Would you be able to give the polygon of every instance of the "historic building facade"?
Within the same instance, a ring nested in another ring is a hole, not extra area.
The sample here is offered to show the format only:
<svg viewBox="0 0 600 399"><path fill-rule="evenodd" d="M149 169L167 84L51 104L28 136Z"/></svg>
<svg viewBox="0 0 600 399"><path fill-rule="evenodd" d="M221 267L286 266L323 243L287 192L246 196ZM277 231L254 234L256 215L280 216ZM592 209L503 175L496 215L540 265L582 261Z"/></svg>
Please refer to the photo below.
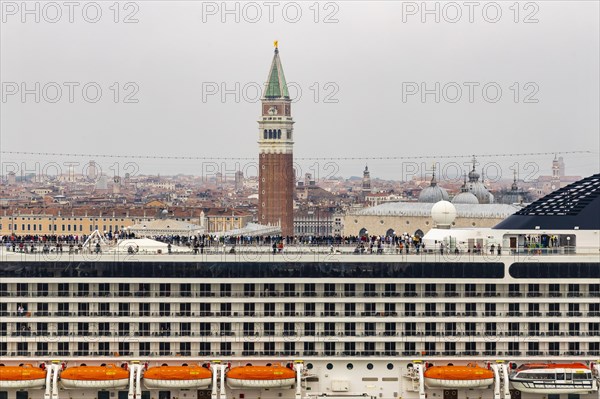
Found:
<svg viewBox="0 0 600 399"><path fill-rule="evenodd" d="M275 51L262 101L262 113L259 122L259 188L258 223L265 225L280 225L283 236L290 236L294 234L293 217L293 203L295 180L293 165L293 119L291 115L291 101L279 55L279 51L276 44Z"/></svg>

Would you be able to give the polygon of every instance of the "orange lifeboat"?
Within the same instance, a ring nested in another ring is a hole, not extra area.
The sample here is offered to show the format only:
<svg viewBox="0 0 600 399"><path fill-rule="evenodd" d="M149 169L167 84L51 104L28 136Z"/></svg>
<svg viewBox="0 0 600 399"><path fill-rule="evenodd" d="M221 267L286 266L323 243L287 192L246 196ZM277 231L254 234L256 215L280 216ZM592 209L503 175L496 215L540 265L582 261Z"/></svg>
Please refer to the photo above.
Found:
<svg viewBox="0 0 600 399"><path fill-rule="evenodd" d="M253 365L235 367L229 370L226 375L227 379L227 383L230 388L280 388L294 386L296 375L295 370L276 364L264 366L251 366Z"/></svg>
<svg viewBox="0 0 600 399"><path fill-rule="evenodd" d="M492 384L494 376L493 371L480 367L475 364L470 363L465 366L454 365L442 366L433 366L424 371L425 384L431 388L479 388L488 386Z"/></svg>
<svg viewBox="0 0 600 399"><path fill-rule="evenodd" d="M146 371L143 376L144 385L149 389L173 388L190 389L201 389L210 387L212 376L212 371L204 367L193 364L192 365L172 366L163 366L151 367Z"/></svg>
<svg viewBox="0 0 600 399"><path fill-rule="evenodd" d="M47 370L35 367L30 364L25 364L18 366L0 366L0 388L11 389L20 389L31 388L29 389L42 388L45 386L45 382Z"/></svg>
<svg viewBox="0 0 600 399"><path fill-rule="evenodd" d="M124 388L128 386L130 371L112 364L100 366L83 366L69 367L61 372L60 376L62 385L65 389L90 388L104 389L115 388Z"/></svg>

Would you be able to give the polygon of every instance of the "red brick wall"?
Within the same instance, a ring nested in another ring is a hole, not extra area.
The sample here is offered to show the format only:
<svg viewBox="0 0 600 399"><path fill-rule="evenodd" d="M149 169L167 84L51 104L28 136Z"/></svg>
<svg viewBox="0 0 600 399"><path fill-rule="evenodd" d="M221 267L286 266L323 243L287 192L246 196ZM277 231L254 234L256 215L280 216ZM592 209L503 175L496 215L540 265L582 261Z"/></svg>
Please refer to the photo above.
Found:
<svg viewBox="0 0 600 399"><path fill-rule="evenodd" d="M258 216L260 224L276 224L281 220L282 235L293 235L293 193L295 180L293 166L293 154L268 154L264 153L259 155L259 193Z"/></svg>

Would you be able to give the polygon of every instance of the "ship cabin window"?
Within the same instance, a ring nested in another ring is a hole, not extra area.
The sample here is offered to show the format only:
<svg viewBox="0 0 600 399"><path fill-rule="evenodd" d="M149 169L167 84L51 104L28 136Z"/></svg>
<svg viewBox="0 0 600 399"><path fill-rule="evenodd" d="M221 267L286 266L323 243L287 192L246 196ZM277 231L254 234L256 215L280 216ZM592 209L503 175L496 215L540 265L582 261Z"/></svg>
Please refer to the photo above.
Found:
<svg viewBox="0 0 600 399"><path fill-rule="evenodd" d="M386 283L384 286L384 291L383 296L388 297L395 297L398 295L396 291L396 284L394 284Z"/></svg>
<svg viewBox="0 0 600 399"><path fill-rule="evenodd" d="M520 304L518 303L509 303L508 306L508 316L520 316Z"/></svg>
<svg viewBox="0 0 600 399"><path fill-rule="evenodd" d="M245 283L244 286L244 296L249 297L254 297L255 293L255 284L251 283Z"/></svg>
<svg viewBox="0 0 600 399"><path fill-rule="evenodd" d="M599 356L600 354L600 342L591 342L588 344L588 348L589 352L588 355L593 356Z"/></svg>
<svg viewBox="0 0 600 399"><path fill-rule="evenodd" d="M89 284L87 283L78 283L77 286L77 291L76 295L79 297L85 297L89 296Z"/></svg>
<svg viewBox="0 0 600 399"><path fill-rule="evenodd" d="M284 303L284 316L296 316L295 303Z"/></svg>
<svg viewBox="0 0 600 399"><path fill-rule="evenodd" d="M171 354L170 350L171 352L170 343L168 342L159 342L159 355L164 356L170 356Z"/></svg>
<svg viewBox="0 0 600 399"><path fill-rule="evenodd" d="M540 324L536 322L529 322L528 325L529 336L538 336L540 331Z"/></svg>
<svg viewBox="0 0 600 399"><path fill-rule="evenodd" d="M570 297L577 297L581 296L580 289L580 285L578 284L568 284L568 292L567 296Z"/></svg>
<svg viewBox="0 0 600 399"><path fill-rule="evenodd" d="M324 304L324 313L323 315L327 317L328 316L335 316L335 308L336 304L334 303L329 302Z"/></svg>
<svg viewBox="0 0 600 399"><path fill-rule="evenodd" d="M171 399L171 392L169 391L159 391L158 399ZM120 397L119 399L121 399Z"/></svg>
<svg viewBox="0 0 600 399"><path fill-rule="evenodd" d="M57 346L58 352L58 356L70 356L69 349L69 342L58 342L58 348Z"/></svg>
<svg viewBox="0 0 600 399"><path fill-rule="evenodd" d="M69 283L59 283L58 286L58 296L69 296Z"/></svg>
<svg viewBox="0 0 600 399"><path fill-rule="evenodd" d="M313 297L316 296L316 284L312 283L305 283L304 286L304 291L303 296L309 297Z"/></svg>
<svg viewBox="0 0 600 399"><path fill-rule="evenodd" d="M149 336L150 334L150 323L138 323L138 332L139 336Z"/></svg>
<svg viewBox="0 0 600 399"><path fill-rule="evenodd" d="M0 297L4 297L9 296L8 291L8 284L4 283L0 283Z"/></svg>
<svg viewBox="0 0 600 399"><path fill-rule="evenodd" d="M354 303L345 303L344 306L344 314L347 318L348 317L356 316L356 304Z"/></svg>
<svg viewBox="0 0 600 399"><path fill-rule="evenodd" d="M560 354L560 343L558 342L549 342L548 345L549 355L552 356L559 356Z"/></svg>
<svg viewBox="0 0 600 399"><path fill-rule="evenodd" d="M477 355L478 353L476 350L476 342L465 342L465 354L470 355Z"/></svg>
<svg viewBox="0 0 600 399"><path fill-rule="evenodd" d="M161 337L162 336L170 336L171 334L171 327L170 323L166 322L168 323L159 323L159 328Z"/></svg>
<svg viewBox="0 0 600 399"><path fill-rule="evenodd" d="M449 297L454 297L458 296L456 284L445 284L445 292L444 296Z"/></svg>
<svg viewBox="0 0 600 399"><path fill-rule="evenodd" d="M268 356L276 354L275 353L275 343L273 342L264 342L263 346L264 354Z"/></svg>
<svg viewBox="0 0 600 399"><path fill-rule="evenodd" d="M548 330L548 335L551 336L556 336L560 334L560 324L556 322L550 322L547 324Z"/></svg>
<svg viewBox="0 0 600 399"><path fill-rule="evenodd" d="M468 316L477 316L477 304L475 303L466 303L465 306L465 315Z"/></svg>
<svg viewBox="0 0 600 399"><path fill-rule="evenodd" d="M67 302L59 302L58 305L58 309L57 316L65 316L69 315L69 303Z"/></svg>
<svg viewBox="0 0 600 399"><path fill-rule="evenodd" d="M437 304L435 303L426 303L425 306L425 310L424 315L427 316L438 316L437 309L436 310Z"/></svg>
<svg viewBox="0 0 600 399"><path fill-rule="evenodd" d="M265 337L266 336L274 336L275 334L275 323L269 322L265 323L263 323L263 328Z"/></svg>
<svg viewBox="0 0 600 399"><path fill-rule="evenodd" d="M485 335L490 336L495 336L496 334L497 324L495 323L485 323Z"/></svg>
<svg viewBox="0 0 600 399"><path fill-rule="evenodd" d="M529 303L528 305L528 309L527 316L531 317L532 316L541 316L541 313L539 312L540 306L539 308L539 303Z"/></svg>
<svg viewBox="0 0 600 399"><path fill-rule="evenodd" d="M48 308L49 310L48 303L46 302L39 302L37 305L37 311L36 315L39 316L49 316Z"/></svg>
<svg viewBox="0 0 600 399"><path fill-rule="evenodd" d="M520 354L519 349L520 347L519 342L508 342L508 355L511 356L519 356Z"/></svg>
<svg viewBox="0 0 600 399"><path fill-rule="evenodd" d="M305 316L315 316L316 312L316 304L314 303L305 303L304 306L304 310Z"/></svg>
<svg viewBox="0 0 600 399"><path fill-rule="evenodd" d="M427 355L435 355L437 354L436 349L436 343L434 342L426 341L424 347L426 356ZM388 366L388 370L392 368Z"/></svg>
<svg viewBox="0 0 600 399"><path fill-rule="evenodd" d="M600 284L589 284L588 288L589 294L592 297L600 297Z"/></svg>
<svg viewBox="0 0 600 399"><path fill-rule="evenodd" d="M110 294L110 284L108 283L99 283L98 286L98 295L101 296L109 296ZM59 285L59 292L60 290L60 283ZM67 290L68 292L68 288L67 286Z"/></svg>
<svg viewBox="0 0 600 399"><path fill-rule="evenodd" d="M17 283L17 296L28 296L28 284L26 283Z"/></svg>
<svg viewBox="0 0 600 399"><path fill-rule="evenodd" d="M264 306L264 315L267 316L275 316L275 303L265 303Z"/></svg>
<svg viewBox="0 0 600 399"><path fill-rule="evenodd" d="M255 350L255 346L254 342L244 342L243 345L243 351L242 355L245 356L255 355L256 354Z"/></svg>
<svg viewBox="0 0 600 399"><path fill-rule="evenodd" d="M191 356L191 343L189 342L180 342L178 355L183 356Z"/></svg>
<svg viewBox="0 0 600 399"><path fill-rule="evenodd" d="M404 295L402 296L409 297L416 297L417 295L416 288L416 284L408 283L406 284L404 284Z"/></svg>
<svg viewBox="0 0 600 399"><path fill-rule="evenodd" d="M456 355L456 342L445 342L444 347L444 351L443 355Z"/></svg>
<svg viewBox="0 0 600 399"><path fill-rule="evenodd" d="M148 303L139 303L138 308L139 316L144 317L149 317L150 315L150 304Z"/></svg>
<svg viewBox="0 0 600 399"><path fill-rule="evenodd" d="M376 314L376 303L365 303L364 306L365 312L364 316L375 316Z"/></svg>
<svg viewBox="0 0 600 399"><path fill-rule="evenodd" d="M496 346L497 348L496 342L485 342L485 351L484 355L493 356L497 355L496 354Z"/></svg>
<svg viewBox="0 0 600 399"><path fill-rule="evenodd" d="M435 297L437 296L436 289L436 284L425 284L424 291L425 298L426 297Z"/></svg>
<svg viewBox="0 0 600 399"><path fill-rule="evenodd" d="M476 332L476 323L468 322L466 322L464 323L465 327L465 335L470 336L474 336Z"/></svg>
<svg viewBox="0 0 600 399"><path fill-rule="evenodd" d="M192 315L191 310L191 303L180 303L179 316L189 317Z"/></svg>
<svg viewBox="0 0 600 399"><path fill-rule="evenodd" d="M308 336L314 336L316 331L316 325L314 322L310 322L308 323L304 323L304 334Z"/></svg>
<svg viewBox="0 0 600 399"><path fill-rule="evenodd" d="M396 304L394 303L385 303L384 306L384 316L397 316L396 308Z"/></svg>
<svg viewBox="0 0 600 399"><path fill-rule="evenodd" d="M476 284L468 283L464 285L465 296L468 297L473 297L478 296L476 290Z"/></svg>
<svg viewBox="0 0 600 399"><path fill-rule="evenodd" d="M520 285L518 284L509 284L509 294L508 292L509 297L519 297L521 296L520 289Z"/></svg>
<svg viewBox="0 0 600 399"><path fill-rule="evenodd" d="M284 286L284 296L289 297L291 297L296 296L295 285L296 284L290 283L285 283Z"/></svg>
<svg viewBox="0 0 600 399"><path fill-rule="evenodd" d="M560 303L553 302L548 304L548 312L547 316L561 316L560 307Z"/></svg>
<svg viewBox="0 0 600 399"><path fill-rule="evenodd" d="M416 335L416 323L412 322L405 322L404 325L404 331L405 335L409 336L413 336Z"/></svg>
<svg viewBox="0 0 600 399"><path fill-rule="evenodd" d="M118 304L119 308L119 316L129 316L130 314L130 303L120 303Z"/></svg>
<svg viewBox="0 0 600 399"><path fill-rule="evenodd" d="M527 355L534 356L538 355L540 354L539 349L539 342L529 342L528 344L528 348Z"/></svg>
<svg viewBox="0 0 600 399"><path fill-rule="evenodd" d="M588 316L593 317L600 317L600 303L596 303L590 303L588 306Z"/></svg>
<svg viewBox="0 0 600 399"><path fill-rule="evenodd" d="M109 356L110 354L110 343L108 342L100 342L98 343L98 347L99 355L102 356Z"/></svg>
<svg viewBox="0 0 600 399"><path fill-rule="evenodd" d="M389 336L395 336L396 334L396 323L392 323L389 322L385 323L384 328L385 328L384 335ZM345 323L348 324L355 324L353 323Z"/></svg>
<svg viewBox="0 0 600 399"><path fill-rule="evenodd" d="M37 296L41 296L45 297L48 296L48 284L46 283L38 283L37 286Z"/></svg>
<svg viewBox="0 0 600 399"><path fill-rule="evenodd" d="M78 316L80 317L85 316L89 316L89 307L90 303L88 302L81 302L79 303L78 304Z"/></svg>
<svg viewBox="0 0 600 399"><path fill-rule="evenodd" d="M578 342L569 342L568 345L568 354L571 355L581 355L580 350L580 343Z"/></svg>
<svg viewBox="0 0 600 399"><path fill-rule="evenodd" d="M166 283L161 283L159 286L159 296L164 297L170 297L171 295L171 285Z"/></svg>
<svg viewBox="0 0 600 399"><path fill-rule="evenodd" d="M255 303L251 302L247 303L244 303L244 316L255 316Z"/></svg>
<svg viewBox="0 0 600 399"><path fill-rule="evenodd" d="M99 316L111 316L110 309L110 303L102 302L98 304L98 308ZM60 303L59 306L60 308Z"/></svg>
<svg viewBox="0 0 600 399"><path fill-rule="evenodd" d="M369 322L365 322L364 325L364 335L367 336L373 336L377 333L375 333L376 327L375 323Z"/></svg>
<svg viewBox="0 0 600 399"><path fill-rule="evenodd" d="M412 303L405 303L405 316L416 316L416 304L411 302Z"/></svg>
<svg viewBox="0 0 600 399"><path fill-rule="evenodd" d="M150 343L148 342L140 342L138 345L139 351L139 355L142 356L150 356ZM142 398L144 397L142 394Z"/></svg>
<svg viewBox="0 0 600 399"><path fill-rule="evenodd" d="M231 316L232 307L230 302L226 302L228 303L221 303L220 306L220 310L221 316Z"/></svg>
<svg viewBox="0 0 600 399"><path fill-rule="evenodd" d="M436 335L436 323L425 323L425 335L427 336Z"/></svg>
<svg viewBox="0 0 600 399"><path fill-rule="evenodd" d="M17 391L16 394L15 398L18 399L28 399L29 397L28 392L24 391Z"/></svg>
<svg viewBox="0 0 600 399"><path fill-rule="evenodd" d="M199 284L199 289L198 296L202 297L206 297L213 296L211 292L211 284L207 283L203 283Z"/></svg>
<svg viewBox="0 0 600 399"><path fill-rule="evenodd" d="M102 336L108 336L111 334L110 327L110 323L106 322L100 322L99 324L98 322L98 327L99 335Z"/></svg>
<svg viewBox="0 0 600 399"><path fill-rule="evenodd" d="M351 297L355 296L356 292L356 285L354 284L344 284L344 295L347 297Z"/></svg>
<svg viewBox="0 0 600 399"><path fill-rule="evenodd" d="M324 325L324 335L327 336L335 336L336 329L335 328L335 323L331 322L325 322Z"/></svg>
<svg viewBox="0 0 600 399"><path fill-rule="evenodd" d="M190 283L181 283L179 289L181 298L182 297L191 297L192 295L191 291L192 291Z"/></svg>
<svg viewBox="0 0 600 399"><path fill-rule="evenodd" d="M403 355L406 356L416 355L416 343L414 342L405 342L404 345L404 350Z"/></svg>
<svg viewBox="0 0 600 399"><path fill-rule="evenodd" d="M568 325L569 335L574 336L578 336L580 333L580 324L578 323L568 323Z"/></svg>
<svg viewBox="0 0 600 399"><path fill-rule="evenodd" d="M444 326L444 334L447 336L455 336L456 334L456 323L454 322L446 322Z"/></svg>
<svg viewBox="0 0 600 399"><path fill-rule="evenodd" d="M335 355L335 352L336 348L335 342L325 342L324 345L324 355L327 356L331 356ZM329 365L328 363L328 367L329 369Z"/></svg>
<svg viewBox="0 0 600 399"><path fill-rule="evenodd" d="M365 283L364 286L364 291L363 295L366 297L373 297L377 295L376 290L376 285L372 283Z"/></svg>
<svg viewBox="0 0 600 399"><path fill-rule="evenodd" d="M484 316L496 316L496 303L486 303L485 306L485 311Z"/></svg>
<svg viewBox="0 0 600 399"><path fill-rule="evenodd" d="M266 283L265 282L263 292L264 290L264 296L276 296L276 293L275 284L271 283Z"/></svg>
<svg viewBox="0 0 600 399"><path fill-rule="evenodd" d="M488 297L492 297L496 296L496 284L485 284L485 287L484 296Z"/></svg>
<svg viewBox="0 0 600 399"><path fill-rule="evenodd" d="M568 306L568 311L567 316L573 317L574 316L581 316L582 314L580 311L580 304L578 303L569 303Z"/></svg>
<svg viewBox="0 0 600 399"><path fill-rule="evenodd" d="M444 308L444 316L456 316L456 303L445 303Z"/></svg>
<svg viewBox="0 0 600 399"><path fill-rule="evenodd" d="M5 342L0 342L0 356L6 356L7 354L7 343ZM0 323L0 327L6 327L6 323Z"/></svg>
<svg viewBox="0 0 600 399"><path fill-rule="evenodd" d="M162 302L158 304L158 315L162 317L165 316L170 316L171 314L171 304L167 302ZM121 310L120 308L119 311Z"/></svg>
<svg viewBox="0 0 600 399"><path fill-rule="evenodd" d="M121 297L125 297L130 296L131 292L130 291L130 284L126 283L119 283L118 286L118 296Z"/></svg>

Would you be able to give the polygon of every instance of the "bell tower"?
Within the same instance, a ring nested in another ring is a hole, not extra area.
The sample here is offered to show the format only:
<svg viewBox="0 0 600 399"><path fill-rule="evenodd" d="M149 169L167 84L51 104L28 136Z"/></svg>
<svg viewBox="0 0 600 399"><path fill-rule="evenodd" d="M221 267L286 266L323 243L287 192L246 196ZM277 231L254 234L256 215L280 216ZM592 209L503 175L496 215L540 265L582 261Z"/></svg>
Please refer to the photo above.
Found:
<svg viewBox="0 0 600 399"><path fill-rule="evenodd" d="M279 55L278 44L276 40L273 59L261 101L262 108L261 117L258 122L259 126L259 188L258 223L265 225L281 225L282 236L292 236L294 231L293 224L293 200L295 181L293 165L293 119L291 115L291 101Z"/></svg>

